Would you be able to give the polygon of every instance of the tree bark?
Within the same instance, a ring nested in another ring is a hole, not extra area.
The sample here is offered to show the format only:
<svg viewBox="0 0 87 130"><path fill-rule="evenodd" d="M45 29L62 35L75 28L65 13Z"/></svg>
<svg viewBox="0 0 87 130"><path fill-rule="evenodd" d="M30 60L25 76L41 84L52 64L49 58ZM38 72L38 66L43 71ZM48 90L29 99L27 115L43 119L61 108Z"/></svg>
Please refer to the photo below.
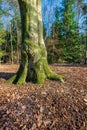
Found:
<svg viewBox="0 0 87 130"><path fill-rule="evenodd" d="M47 53L43 38L43 29L42 22L41 5L41 0L18 0L19 4L21 17L22 33L21 53L21 61L19 69L16 75L14 75L10 80L9 78L8 82L18 84L22 84L26 82L27 81L32 81L36 83L42 84L46 78L58 80L63 81L63 80L62 76L56 74L55 72L51 71L50 67L48 66L47 57Z"/></svg>

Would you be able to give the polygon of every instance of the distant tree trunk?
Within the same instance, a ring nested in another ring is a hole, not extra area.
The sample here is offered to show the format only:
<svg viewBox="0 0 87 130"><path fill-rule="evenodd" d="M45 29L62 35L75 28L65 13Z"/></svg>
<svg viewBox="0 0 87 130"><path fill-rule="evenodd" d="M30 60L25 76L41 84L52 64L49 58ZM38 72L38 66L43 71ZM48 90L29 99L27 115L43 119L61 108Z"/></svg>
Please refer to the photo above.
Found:
<svg viewBox="0 0 87 130"><path fill-rule="evenodd" d="M17 84L22 84L26 82L27 81L32 81L36 83L42 84L46 78L58 80L63 81L63 80L62 76L56 74L55 72L51 71L50 67L48 65L47 58L47 54L43 38L43 31L42 22L41 5L41 0L18 0L20 9L21 17L22 31L22 35L21 52L21 62L20 67L16 75L14 75L10 80L9 78L9 82Z"/></svg>
<svg viewBox="0 0 87 130"><path fill-rule="evenodd" d="M85 58L85 64L87 64L87 28L85 33L86 33L85 39L86 45ZM86 26L87 24L87 17L86 19Z"/></svg>
<svg viewBox="0 0 87 130"><path fill-rule="evenodd" d="M13 65L13 49L12 36L12 24L10 27L10 41L11 45L10 43L11 47L11 51L10 49L11 53L11 62Z"/></svg>
<svg viewBox="0 0 87 130"><path fill-rule="evenodd" d="M18 28L17 22L16 21L16 25L17 35L17 49L16 47L17 51L17 63L19 63L19 58L20 52L19 48L20 42L20 37L21 39L20 34L20 32Z"/></svg>

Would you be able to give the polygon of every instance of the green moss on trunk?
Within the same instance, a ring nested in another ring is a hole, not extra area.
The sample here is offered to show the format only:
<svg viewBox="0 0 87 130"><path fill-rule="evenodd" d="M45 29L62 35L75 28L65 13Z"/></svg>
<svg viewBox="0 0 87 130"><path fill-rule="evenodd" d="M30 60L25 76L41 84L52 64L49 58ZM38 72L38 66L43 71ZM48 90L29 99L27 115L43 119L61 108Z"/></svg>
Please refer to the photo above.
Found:
<svg viewBox="0 0 87 130"><path fill-rule="evenodd" d="M36 83L43 84L46 78L58 80L63 81L63 80L62 76L58 75L50 69L50 68L47 62L47 53L43 38L43 31L42 22L41 5L41 0L18 0L19 4L21 17L22 31L22 35L21 52L21 63L18 71L17 74L10 79L9 78L8 82L16 84L22 84L26 82L27 81L34 81Z"/></svg>

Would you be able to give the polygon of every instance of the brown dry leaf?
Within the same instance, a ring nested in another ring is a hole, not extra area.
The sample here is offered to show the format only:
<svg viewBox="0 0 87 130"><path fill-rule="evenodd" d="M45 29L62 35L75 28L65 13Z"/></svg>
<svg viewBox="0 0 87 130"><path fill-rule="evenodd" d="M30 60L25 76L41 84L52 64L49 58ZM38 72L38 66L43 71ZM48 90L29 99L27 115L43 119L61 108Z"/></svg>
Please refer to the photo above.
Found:
<svg viewBox="0 0 87 130"><path fill-rule="evenodd" d="M61 83L57 81L53 81L47 79L43 85L36 85L30 82L20 86L18 86L11 84L6 84L3 82L19 69L17 65L0 65L0 117L0 130L8 129L11 130L66 130L70 129L74 130L78 129L79 130L86 130L86 126L87 98L86 99L87 91L87 67L83 66L77 66L61 65L57 66L53 65L51 67L56 73L64 75L65 81L65 83Z"/></svg>

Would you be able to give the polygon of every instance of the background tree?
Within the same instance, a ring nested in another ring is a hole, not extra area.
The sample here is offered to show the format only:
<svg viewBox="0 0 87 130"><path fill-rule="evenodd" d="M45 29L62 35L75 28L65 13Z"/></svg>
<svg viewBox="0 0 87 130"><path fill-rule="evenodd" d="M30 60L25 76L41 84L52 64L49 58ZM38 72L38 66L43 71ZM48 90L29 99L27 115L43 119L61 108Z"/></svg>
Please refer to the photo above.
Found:
<svg viewBox="0 0 87 130"><path fill-rule="evenodd" d="M85 15L83 10L84 4L84 0L80 0L76 1L72 0L68 1L68 0L64 2L64 0L60 3L60 1L55 0L55 2L52 0L49 1L45 0L44 0L43 5L42 14L43 12L44 31L44 37L46 45L46 46L50 45L47 49L48 53L48 57L49 63L60 62L78 62L82 60L86 55L85 54L86 46L85 48L86 42L84 42L85 36L86 35L84 35L86 31L82 28L81 27L81 23L82 25L82 26L86 26L85 22L84 18L85 18ZM5 45L5 49L9 58L9 62L14 63L19 63L20 58L20 54L21 30L20 17L19 6L17 0L11 1L13 0L5 0L7 1L1 0L2 4L2 6L0 7L2 14L3 12L5 17L4 19L5 23L6 23L4 27L5 27L7 35L6 38L7 40ZM69 41L69 46L68 43L68 39ZM69 10L69 6L71 7ZM67 16L68 13L68 18ZM83 21L84 21L84 22L80 22ZM69 34L69 39L68 37ZM72 50L71 48L72 45ZM55 16L54 14L55 12ZM70 18L69 16L70 14ZM65 18L65 22L64 20ZM52 28L52 32L51 31ZM66 37L67 35L67 39ZM74 38L74 42L73 40ZM75 46L75 50L74 48Z"/></svg>
<svg viewBox="0 0 87 130"><path fill-rule="evenodd" d="M5 49L7 54L8 55L3 57L3 62L6 61L6 62L15 63L19 63L20 50L21 34L21 27L20 20L21 22L20 17L20 15L19 8L17 0L12 1L10 0L3 1L3 0L2 1L1 8L0 8L3 13L4 18L4 22L7 23L3 25L5 25L4 27L6 31L7 36L4 38L6 38L6 42L5 47L6 45ZM6 60L7 59L9 60Z"/></svg>
<svg viewBox="0 0 87 130"><path fill-rule="evenodd" d="M5 54L5 46L6 38L5 40L6 36L6 33L3 26L2 18L4 14L2 10L1 9L2 0L0 0L0 63L2 58Z"/></svg>
<svg viewBox="0 0 87 130"><path fill-rule="evenodd" d="M48 57L48 61L52 63L57 62L62 62L58 60L62 58L62 51L63 45L61 41L62 35L62 18L61 20L62 16L61 10L59 6L58 5L55 9L55 21L52 26L51 39L52 37L53 45L48 48L48 53L49 51L48 55L49 53ZM52 53L50 52L53 52L53 59L51 55ZM63 60L62 61L63 63Z"/></svg>
<svg viewBox="0 0 87 130"><path fill-rule="evenodd" d="M75 12L74 8L75 10L75 0L63 0L62 6L63 4L62 13L62 26L63 24L62 29L62 39L63 43L64 47L63 45L63 50L64 60L68 61L69 62L76 62L80 60L79 57L80 59L80 54L81 48L80 44L78 42L79 38L78 40L78 35L79 35L77 30L78 28L77 29L77 24L75 20L75 14L76 16Z"/></svg>
<svg viewBox="0 0 87 130"><path fill-rule="evenodd" d="M81 35L80 35L78 30L80 29L76 27L78 27L77 24L76 18L77 16L75 8L76 8L76 1L74 0L63 0L59 9L59 7L56 8L55 15L55 21L52 28L52 35L58 39L58 43L54 46L56 47L55 51L54 52L56 56L56 50L57 48L57 55L59 55L55 61L58 62L77 62L81 61L81 60L83 57L83 46L79 39L80 39ZM59 56L59 60L58 58Z"/></svg>
<svg viewBox="0 0 87 130"><path fill-rule="evenodd" d="M6 53L5 49L6 39L6 33L4 29L1 29L0 32L0 62L2 62L2 58Z"/></svg>
<svg viewBox="0 0 87 130"><path fill-rule="evenodd" d="M85 33L85 65L87 62L87 3L83 3L82 8L82 17L83 21L82 24L84 24L83 29Z"/></svg>

